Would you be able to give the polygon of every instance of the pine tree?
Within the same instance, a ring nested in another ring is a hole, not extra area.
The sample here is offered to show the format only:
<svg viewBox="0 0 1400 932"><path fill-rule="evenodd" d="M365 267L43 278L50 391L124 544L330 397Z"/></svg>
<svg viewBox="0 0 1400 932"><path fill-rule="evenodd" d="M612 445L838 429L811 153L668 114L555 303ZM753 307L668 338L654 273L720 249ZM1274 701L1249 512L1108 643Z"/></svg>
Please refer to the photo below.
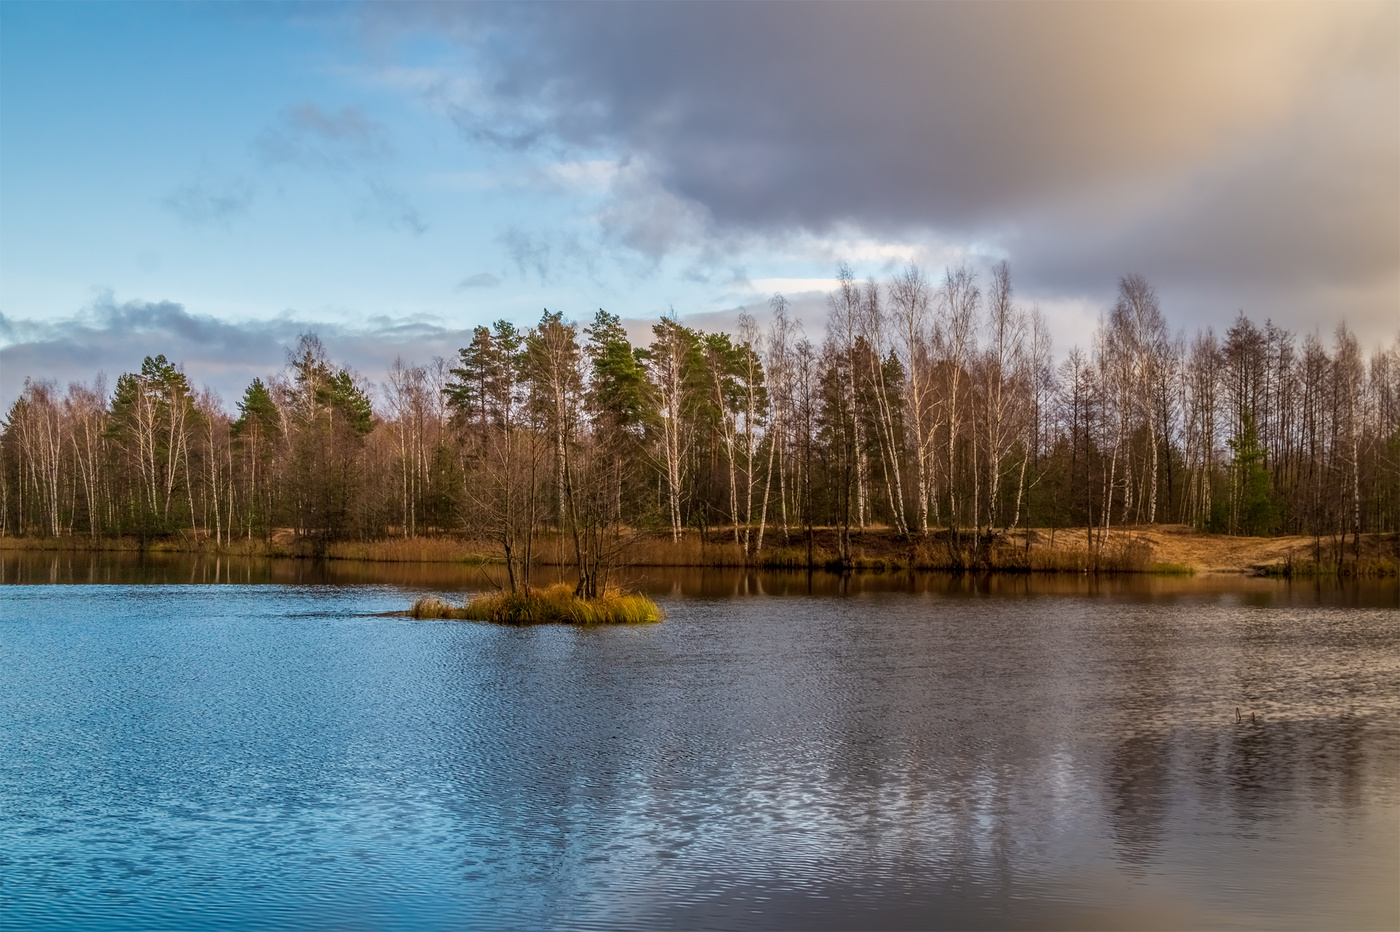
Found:
<svg viewBox="0 0 1400 932"><path fill-rule="evenodd" d="M1273 499L1271 475L1264 465L1265 451L1259 442L1252 408L1244 408L1241 413L1241 434L1227 442L1234 456L1231 466L1235 481L1236 506L1235 511L1237 523L1234 532L1253 536L1269 536L1278 524L1278 509Z"/></svg>

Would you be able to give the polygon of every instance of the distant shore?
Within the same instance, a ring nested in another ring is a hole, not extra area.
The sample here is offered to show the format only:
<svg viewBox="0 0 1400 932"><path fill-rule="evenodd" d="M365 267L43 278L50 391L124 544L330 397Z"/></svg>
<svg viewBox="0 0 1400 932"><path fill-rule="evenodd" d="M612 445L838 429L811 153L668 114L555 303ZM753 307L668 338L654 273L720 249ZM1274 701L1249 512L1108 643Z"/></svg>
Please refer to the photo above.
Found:
<svg viewBox="0 0 1400 932"><path fill-rule="evenodd" d="M1089 550L1086 529L1019 529L977 538L970 529L955 536L946 530L904 538L882 527L851 531L847 559L841 559L837 529L814 528L809 546L807 532L767 530L763 551L746 557L742 545L734 543L732 527L703 535L693 530L677 542L668 535L636 534L622 550L619 563L630 566L723 567L1022 572L1061 572L1212 573L1291 576L1394 576L1400 568L1400 533L1362 535L1357 548L1351 538L1298 536L1252 537L1207 534L1179 524L1113 528ZM269 539L241 539L216 546L211 539L177 535L143 542L135 538L0 538L0 550L196 553L269 558L314 558L376 562L493 564L498 561L493 544L456 535L390 538L373 541L314 542L283 530ZM536 544L539 565L567 565L570 551L558 534L547 534Z"/></svg>

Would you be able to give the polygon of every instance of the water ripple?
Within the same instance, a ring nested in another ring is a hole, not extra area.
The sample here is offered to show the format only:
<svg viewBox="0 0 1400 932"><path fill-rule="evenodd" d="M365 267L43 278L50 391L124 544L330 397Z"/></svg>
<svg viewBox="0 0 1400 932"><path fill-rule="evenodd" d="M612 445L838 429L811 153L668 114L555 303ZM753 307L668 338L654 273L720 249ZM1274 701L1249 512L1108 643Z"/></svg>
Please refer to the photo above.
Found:
<svg viewBox="0 0 1400 932"><path fill-rule="evenodd" d="M521 629L380 617L415 594L395 586L6 586L0 632L0 914L7 928L173 928L708 927L1392 927L1400 923L1392 882L1400 860L1400 612L1344 600L1272 600L1267 611L1236 598L1079 593L1040 598L931 587L830 597L669 597L667 623L643 630Z"/></svg>

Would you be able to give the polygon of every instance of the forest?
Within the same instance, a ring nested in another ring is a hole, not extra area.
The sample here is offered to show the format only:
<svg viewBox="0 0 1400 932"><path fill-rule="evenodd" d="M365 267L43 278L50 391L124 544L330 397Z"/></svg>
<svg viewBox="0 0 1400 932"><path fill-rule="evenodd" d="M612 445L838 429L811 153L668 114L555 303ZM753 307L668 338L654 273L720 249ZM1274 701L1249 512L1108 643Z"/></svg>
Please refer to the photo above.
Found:
<svg viewBox="0 0 1400 932"><path fill-rule="evenodd" d="M844 555L853 533L876 527L901 538L936 536L968 561L998 535L1019 527L1074 529L1091 549L1112 526L1172 523L1236 535L1308 534L1338 540L1400 528L1400 340L1367 354L1349 329L1298 335L1240 314L1225 331L1173 332L1149 283L1137 274L1121 278L1116 301L1087 340L1056 359L1042 313L1016 302L1009 266L1001 262L982 275L963 265L934 278L912 265L889 281L857 280L845 266L828 298L823 340L813 344L781 295L769 301L768 327L743 314L734 333L705 333L662 315L645 347L631 345L618 317L603 310L580 324L549 310L529 329L504 321L476 328L469 344L423 364L397 361L379 385L333 360L315 334L303 335L278 372L249 384L233 410L161 354L146 358L139 371L66 387L32 378L5 415L0 442L0 533L7 537L182 539L220 545L290 533L313 548L335 541L455 534L492 542L513 580L536 560L542 534L567 541L586 591L622 544L638 535L677 542L690 533L733 542L748 559L832 529Z"/></svg>

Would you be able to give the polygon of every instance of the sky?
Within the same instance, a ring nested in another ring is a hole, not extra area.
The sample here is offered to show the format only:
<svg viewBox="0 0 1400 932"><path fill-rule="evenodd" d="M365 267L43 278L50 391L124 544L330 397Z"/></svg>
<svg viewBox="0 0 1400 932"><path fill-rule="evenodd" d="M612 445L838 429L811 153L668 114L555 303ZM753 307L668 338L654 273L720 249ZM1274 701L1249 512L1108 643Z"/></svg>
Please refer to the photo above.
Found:
<svg viewBox="0 0 1400 932"><path fill-rule="evenodd" d="M1237 313L1326 337L1344 320L1370 346L1400 334L1400 3L1116 4L460 4L4 3L0 6L0 405L8 407L29 377L67 382L138 369L143 356L162 352L233 405L251 378L278 372L300 332L317 332L333 356L377 382L396 357L416 363L454 355L473 327L503 318L528 326L547 308L586 324L600 307L621 316L638 342L665 312L703 329L730 329L744 308L763 319L769 297L781 291L814 339L821 339L826 293L843 261L860 277L887 278L914 261L936 280L948 265L1010 263L1018 303L1044 311L1060 353L1088 338L1127 272L1147 277L1174 329L1226 328Z"/></svg>

